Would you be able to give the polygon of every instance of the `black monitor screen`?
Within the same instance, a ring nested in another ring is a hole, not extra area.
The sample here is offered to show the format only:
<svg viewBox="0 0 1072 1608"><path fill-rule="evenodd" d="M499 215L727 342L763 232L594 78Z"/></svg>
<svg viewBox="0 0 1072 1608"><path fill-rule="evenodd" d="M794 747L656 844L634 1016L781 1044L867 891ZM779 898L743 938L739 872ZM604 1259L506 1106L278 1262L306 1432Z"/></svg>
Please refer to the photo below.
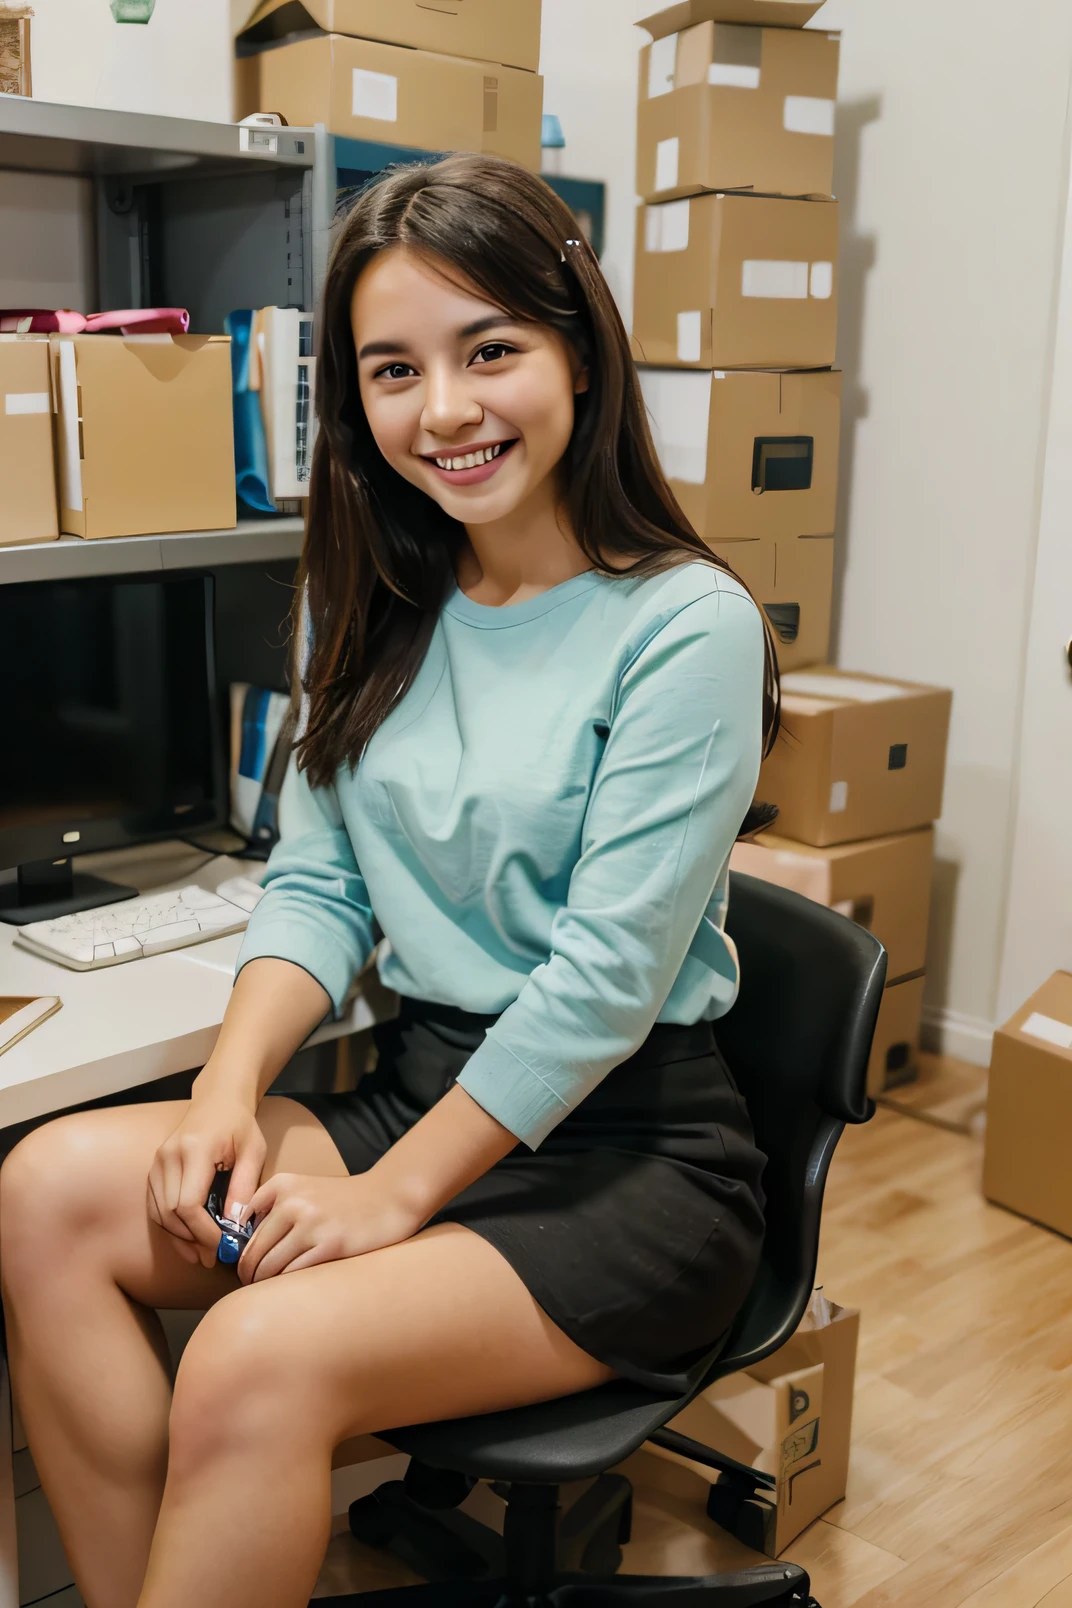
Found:
<svg viewBox="0 0 1072 1608"><path fill-rule="evenodd" d="M0 586L0 684L5 690L4 734L0 749L0 866L177 833L218 820L219 784L212 646L211 581L204 576L68 580Z"/></svg>

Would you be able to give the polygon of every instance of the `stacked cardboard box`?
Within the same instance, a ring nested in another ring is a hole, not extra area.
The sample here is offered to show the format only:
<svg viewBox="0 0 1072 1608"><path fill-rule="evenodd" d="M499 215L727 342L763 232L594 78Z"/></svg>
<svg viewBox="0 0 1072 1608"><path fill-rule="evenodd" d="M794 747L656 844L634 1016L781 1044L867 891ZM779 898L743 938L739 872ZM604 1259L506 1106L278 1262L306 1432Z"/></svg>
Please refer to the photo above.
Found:
<svg viewBox="0 0 1072 1608"><path fill-rule="evenodd" d="M842 376L835 371L838 204L832 199L833 127L839 48L837 36L803 28L821 0L681 0L644 23L654 40L640 55L637 186L644 203L638 210L634 346L657 447L674 492L698 532L740 575L769 614L783 670L823 661L828 653Z"/></svg>
<svg viewBox="0 0 1072 1608"><path fill-rule="evenodd" d="M915 1076L923 995L933 849L932 823L941 813L951 694L945 690L847 673L824 666L783 676L783 732L762 768L757 796L778 806L777 832L734 847L731 867L793 889L849 916L876 934L888 952L887 982L869 1066L868 1089L872 1096Z"/></svg>
<svg viewBox="0 0 1072 1608"><path fill-rule="evenodd" d="M921 1013L933 848L932 823L940 813L950 695L940 690L843 674L824 665L829 649L842 377L836 370L838 208L832 190L839 38L806 27L822 0L680 0L643 23L653 39L640 55L637 174L638 208L633 342L656 446L672 489L695 530L743 579L768 615L783 676L784 732L763 769L757 796L778 806L777 832L734 850L734 868L798 889L870 927L889 950L888 980L868 1078L872 1094L914 1075Z"/></svg>
<svg viewBox="0 0 1072 1608"><path fill-rule="evenodd" d="M464 6L431 6L418 0L263 0L236 40L236 118L259 112L279 112L291 125L323 124L330 133L358 140L431 151L476 150L508 157L539 171L543 80L538 76L541 0L465 0Z"/></svg>

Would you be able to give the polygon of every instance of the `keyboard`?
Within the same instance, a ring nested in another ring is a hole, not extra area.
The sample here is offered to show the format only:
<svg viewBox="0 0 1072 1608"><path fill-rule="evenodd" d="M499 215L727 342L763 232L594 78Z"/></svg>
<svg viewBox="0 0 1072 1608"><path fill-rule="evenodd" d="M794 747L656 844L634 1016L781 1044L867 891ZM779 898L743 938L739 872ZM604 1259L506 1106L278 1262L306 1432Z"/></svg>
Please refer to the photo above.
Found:
<svg viewBox="0 0 1072 1608"><path fill-rule="evenodd" d="M13 942L20 947L76 970L99 969L244 930L261 890L243 879L237 879L236 898L227 898L192 883L180 889L101 906L50 920L21 925Z"/></svg>

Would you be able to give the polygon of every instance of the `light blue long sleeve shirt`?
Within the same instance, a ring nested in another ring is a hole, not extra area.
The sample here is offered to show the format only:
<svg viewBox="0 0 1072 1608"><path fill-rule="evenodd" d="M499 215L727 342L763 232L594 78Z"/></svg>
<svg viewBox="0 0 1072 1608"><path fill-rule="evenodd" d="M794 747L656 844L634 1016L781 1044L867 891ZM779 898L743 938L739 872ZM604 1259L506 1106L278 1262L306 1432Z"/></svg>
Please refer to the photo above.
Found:
<svg viewBox="0 0 1072 1608"><path fill-rule="evenodd" d="M269 955L294 962L318 979L338 1010L381 935L378 972L390 990L479 1013L501 1013L458 1080L483 1108L533 1149L613 1068L640 1047L655 1022L689 1023L726 1013L739 985L735 951L724 933L729 852L753 795L760 765L763 634L756 606L735 580L702 561L692 561L640 580L585 572L527 601L500 607L477 604L456 588L443 606L426 658L408 693L374 735L355 770L341 768L332 787L313 789L292 765L281 798L282 835L268 863L265 894L250 920L238 964Z"/></svg>

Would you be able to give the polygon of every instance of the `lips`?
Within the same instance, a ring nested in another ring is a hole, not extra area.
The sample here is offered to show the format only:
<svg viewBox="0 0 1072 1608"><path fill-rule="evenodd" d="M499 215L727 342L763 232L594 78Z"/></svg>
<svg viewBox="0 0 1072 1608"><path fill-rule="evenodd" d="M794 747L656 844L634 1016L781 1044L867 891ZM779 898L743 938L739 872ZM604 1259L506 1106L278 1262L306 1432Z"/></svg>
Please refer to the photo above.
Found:
<svg viewBox="0 0 1072 1608"><path fill-rule="evenodd" d="M512 440L472 448L468 452L445 455L424 455L424 460L445 483L455 486L473 485L485 481L495 474L516 443Z"/></svg>

